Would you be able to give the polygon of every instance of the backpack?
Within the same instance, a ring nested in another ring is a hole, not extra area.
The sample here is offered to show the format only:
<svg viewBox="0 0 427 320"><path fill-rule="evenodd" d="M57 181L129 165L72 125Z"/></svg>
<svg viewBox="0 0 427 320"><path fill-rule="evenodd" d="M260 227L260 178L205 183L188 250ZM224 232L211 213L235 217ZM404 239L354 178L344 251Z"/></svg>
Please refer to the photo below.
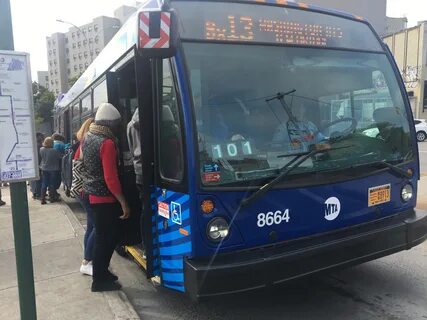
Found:
<svg viewBox="0 0 427 320"><path fill-rule="evenodd" d="M72 175L73 165L74 152L73 148L67 148L64 155L62 159L62 164L61 179L65 189L65 193L69 198L70 196L70 190L71 190L73 174Z"/></svg>

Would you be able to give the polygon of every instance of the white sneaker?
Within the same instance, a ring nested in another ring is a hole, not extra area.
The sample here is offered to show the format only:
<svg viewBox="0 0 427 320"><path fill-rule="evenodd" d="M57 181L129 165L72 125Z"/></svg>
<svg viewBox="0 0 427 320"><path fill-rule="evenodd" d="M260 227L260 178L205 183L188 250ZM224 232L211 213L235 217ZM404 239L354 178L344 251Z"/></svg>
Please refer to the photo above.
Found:
<svg viewBox="0 0 427 320"><path fill-rule="evenodd" d="M92 262L90 262L85 265L86 264L82 264L80 268L80 273L91 276L93 275L93 267Z"/></svg>

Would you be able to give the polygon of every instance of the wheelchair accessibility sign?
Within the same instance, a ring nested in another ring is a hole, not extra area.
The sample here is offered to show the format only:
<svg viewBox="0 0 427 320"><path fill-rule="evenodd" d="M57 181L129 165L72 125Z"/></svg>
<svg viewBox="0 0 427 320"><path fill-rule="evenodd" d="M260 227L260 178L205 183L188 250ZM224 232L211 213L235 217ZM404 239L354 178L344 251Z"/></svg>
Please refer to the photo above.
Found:
<svg viewBox="0 0 427 320"><path fill-rule="evenodd" d="M175 202L171 202L170 205L171 218L173 223L180 225L182 225L181 204Z"/></svg>

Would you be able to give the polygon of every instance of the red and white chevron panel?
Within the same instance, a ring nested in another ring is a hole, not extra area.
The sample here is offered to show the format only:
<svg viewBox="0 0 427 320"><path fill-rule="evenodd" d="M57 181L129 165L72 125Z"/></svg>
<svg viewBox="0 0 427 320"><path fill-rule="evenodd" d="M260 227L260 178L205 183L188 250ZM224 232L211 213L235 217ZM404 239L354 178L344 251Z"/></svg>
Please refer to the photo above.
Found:
<svg viewBox="0 0 427 320"><path fill-rule="evenodd" d="M161 48L165 49L170 47L170 30L171 12L161 12L160 17L160 38L151 38L149 34L150 18L150 12L141 12L139 16L139 48Z"/></svg>

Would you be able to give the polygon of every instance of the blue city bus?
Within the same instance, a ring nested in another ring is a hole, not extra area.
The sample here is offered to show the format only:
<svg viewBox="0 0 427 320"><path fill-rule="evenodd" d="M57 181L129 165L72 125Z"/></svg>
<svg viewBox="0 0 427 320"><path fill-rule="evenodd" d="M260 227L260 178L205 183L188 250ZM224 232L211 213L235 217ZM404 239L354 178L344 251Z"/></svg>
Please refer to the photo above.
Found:
<svg viewBox="0 0 427 320"><path fill-rule="evenodd" d="M390 52L369 23L360 17L285 0L243 1L197 1L177 0L168 2L148 1L131 17L57 105L55 116L55 127L69 139L86 118L94 115L99 104L107 101L115 105L122 114L123 128L120 138L120 173L125 192L132 207L132 217L125 227L127 249L144 268L148 278L158 280L162 286L188 294L192 299L196 299L263 288L317 273L362 263L414 247L427 239L427 214L416 209L417 185L420 175L417 144L412 113L401 77ZM141 147L143 151L143 178L141 198L137 190L131 156L126 137L126 126L138 107L141 129ZM379 132L374 136L365 133L373 127Z"/></svg>

